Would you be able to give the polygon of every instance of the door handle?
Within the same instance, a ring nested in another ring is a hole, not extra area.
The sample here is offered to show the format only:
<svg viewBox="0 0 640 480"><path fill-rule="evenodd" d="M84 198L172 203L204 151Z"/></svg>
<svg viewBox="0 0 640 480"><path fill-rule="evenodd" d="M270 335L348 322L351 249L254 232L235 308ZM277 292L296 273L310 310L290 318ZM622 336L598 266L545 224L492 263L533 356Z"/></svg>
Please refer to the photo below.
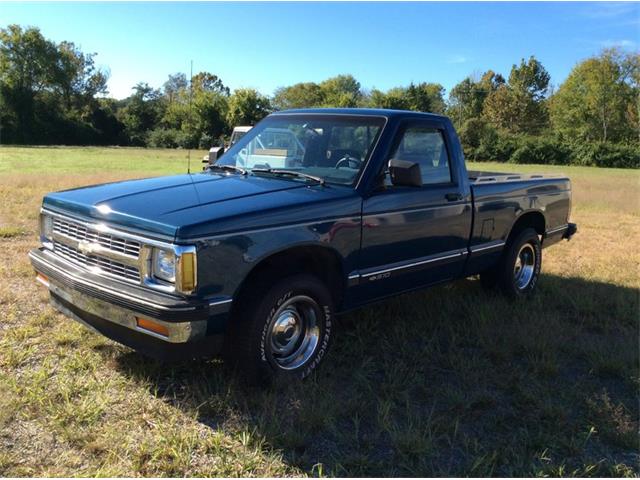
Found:
<svg viewBox="0 0 640 480"><path fill-rule="evenodd" d="M456 192L454 193L449 193L445 194L445 197L447 201L453 201L462 200L463 197L461 193Z"/></svg>

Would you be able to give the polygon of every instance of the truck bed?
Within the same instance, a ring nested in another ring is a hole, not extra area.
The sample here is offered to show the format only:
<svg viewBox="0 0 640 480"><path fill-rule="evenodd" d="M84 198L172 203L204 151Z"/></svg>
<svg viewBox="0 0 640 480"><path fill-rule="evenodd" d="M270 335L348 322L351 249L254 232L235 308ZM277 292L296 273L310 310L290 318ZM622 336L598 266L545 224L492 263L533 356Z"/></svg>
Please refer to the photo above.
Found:
<svg viewBox="0 0 640 480"><path fill-rule="evenodd" d="M491 183L498 183L512 181L523 181L541 179L565 178L563 175L549 174L530 174L508 173L477 171L468 171L468 177L472 185Z"/></svg>

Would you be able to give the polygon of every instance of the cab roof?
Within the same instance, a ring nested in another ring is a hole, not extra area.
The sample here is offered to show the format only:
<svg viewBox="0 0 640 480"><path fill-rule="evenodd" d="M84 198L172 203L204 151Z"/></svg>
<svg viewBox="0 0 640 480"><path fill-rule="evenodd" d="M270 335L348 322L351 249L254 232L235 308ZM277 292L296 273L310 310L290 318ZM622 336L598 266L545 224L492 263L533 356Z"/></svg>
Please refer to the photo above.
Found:
<svg viewBox="0 0 640 480"><path fill-rule="evenodd" d="M445 119L445 116L431 113L403 110L382 109L362 108L310 108L306 109L297 109L285 110L272 113L271 115L302 114L350 115L375 116L385 117L389 119L399 117L408 118L406 117L436 119Z"/></svg>

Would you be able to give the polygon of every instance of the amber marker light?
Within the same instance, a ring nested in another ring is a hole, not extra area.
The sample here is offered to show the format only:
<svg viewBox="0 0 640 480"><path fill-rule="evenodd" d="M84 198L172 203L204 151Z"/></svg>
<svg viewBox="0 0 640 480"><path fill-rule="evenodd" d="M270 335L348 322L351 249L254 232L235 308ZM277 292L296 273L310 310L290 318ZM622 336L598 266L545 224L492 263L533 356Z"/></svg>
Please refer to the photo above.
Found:
<svg viewBox="0 0 640 480"><path fill-rule="evenodd" d="M136 323L139 328L167 337L169 336L169 332L167 327L151 320L144 318L140 317L136 317Z"/></svg>
<svg viewBox="0 0 640 480"><path fill-rule="evenodd" d="M186 292L190 292L194 290L196 281L195 266L195 254L190 252L182 252L179 263L180 271L180 284L179 286L181 291Z"/></svg>
<svg viewBox="0 0 640 480"><path fill-rule="evenodd" d="M49 286L49 278L44 275L38 272L36 274L36 281L37 281L43 285L48 288Z"/></svg>

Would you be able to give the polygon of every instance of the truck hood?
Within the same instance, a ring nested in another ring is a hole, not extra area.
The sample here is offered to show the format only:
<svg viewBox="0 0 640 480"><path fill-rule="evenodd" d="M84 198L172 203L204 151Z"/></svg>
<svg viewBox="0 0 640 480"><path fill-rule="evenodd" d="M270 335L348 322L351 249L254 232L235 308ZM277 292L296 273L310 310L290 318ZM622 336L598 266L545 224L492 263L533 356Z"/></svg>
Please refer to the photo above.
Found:
<svg viewBox="0 0 640 480"><path fill-rule="evenodd" d="M117 226L160 236L184 239L270 225L292 219L286 213L292 206L296 211L308 204L318 205L321 200L325 201L355 194L352 189L343 187L326 187L306 184L299 181L264 176L199 173L125 181L74 189L48 194L42 202L45 208L74 216L90 218ZM267 211L277 212L277 218L264 215ZM314 214L307 209L307 214Z"/></svg>

